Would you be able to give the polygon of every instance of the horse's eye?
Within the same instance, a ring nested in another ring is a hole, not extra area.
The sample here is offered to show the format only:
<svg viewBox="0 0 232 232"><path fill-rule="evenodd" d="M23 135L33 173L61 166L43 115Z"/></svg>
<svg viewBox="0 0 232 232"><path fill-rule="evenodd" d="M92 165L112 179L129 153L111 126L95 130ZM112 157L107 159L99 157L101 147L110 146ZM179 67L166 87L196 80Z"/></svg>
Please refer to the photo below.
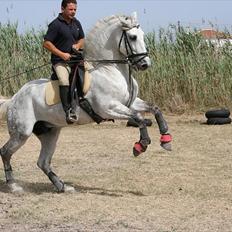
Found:
<svg viewBox="0 0 232 232"><path fill-rule="evenodd" d="M132 35L129 37L131 41L136 41L137 40L137 36L136 35Z"/></svg>

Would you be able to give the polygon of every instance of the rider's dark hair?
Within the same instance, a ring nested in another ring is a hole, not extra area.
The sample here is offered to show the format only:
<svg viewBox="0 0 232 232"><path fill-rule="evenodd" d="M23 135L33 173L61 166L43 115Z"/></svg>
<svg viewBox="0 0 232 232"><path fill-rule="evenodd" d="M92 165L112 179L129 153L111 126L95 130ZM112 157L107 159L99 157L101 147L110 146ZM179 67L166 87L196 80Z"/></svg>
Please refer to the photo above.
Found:
<svg viewBox="0 0 232 232"><path fill-rule="evenodd" d="M76 4L77 4L77 1L75 0L62 0L61 6L64 8L66 8L67 4L71 3Z"/></svg>

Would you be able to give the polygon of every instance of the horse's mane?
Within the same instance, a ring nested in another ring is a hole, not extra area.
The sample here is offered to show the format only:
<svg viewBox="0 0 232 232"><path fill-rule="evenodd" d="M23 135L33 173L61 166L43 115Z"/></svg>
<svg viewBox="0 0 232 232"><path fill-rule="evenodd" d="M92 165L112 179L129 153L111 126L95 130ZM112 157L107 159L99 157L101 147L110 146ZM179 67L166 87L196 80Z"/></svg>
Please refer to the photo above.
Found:
<svg viewBox="0 0 232 232"><path fill-rule="evenodd" d="M118 15L113 15L104 18L98 21L97 22L93 28L87 33L85 45L86 55L87 58L98 59L106 59L111 57L112 59L112 55L111 52L107 51L108 50L106 47L106 42L110 42L110 37L113 30L119 27L122 28L122 27L126 27L131 28L135 23L132 16Z"/></svg>

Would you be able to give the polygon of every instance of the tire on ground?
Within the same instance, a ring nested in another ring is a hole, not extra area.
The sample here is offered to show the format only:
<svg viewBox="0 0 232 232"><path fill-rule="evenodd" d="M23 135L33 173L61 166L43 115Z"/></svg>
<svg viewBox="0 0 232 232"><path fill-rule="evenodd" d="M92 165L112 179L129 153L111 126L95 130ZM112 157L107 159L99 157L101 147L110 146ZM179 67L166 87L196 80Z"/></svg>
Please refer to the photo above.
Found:
<svg viewBox="0 0 232 232"><path fill-rule="evenodd" d="M225 118L219 117L217 118L208 118L207 123L209 125L217 125L230 124L231 122L231 118Z"/></svg>
<svg viewBox="0 0 232 232"><path fill-rule="evenodd" d="M224 109L220 109L210 110L205 113L206 118L210 119L211 118L228 118L230 115L230 111L228 109L222 108Z"/></svg>

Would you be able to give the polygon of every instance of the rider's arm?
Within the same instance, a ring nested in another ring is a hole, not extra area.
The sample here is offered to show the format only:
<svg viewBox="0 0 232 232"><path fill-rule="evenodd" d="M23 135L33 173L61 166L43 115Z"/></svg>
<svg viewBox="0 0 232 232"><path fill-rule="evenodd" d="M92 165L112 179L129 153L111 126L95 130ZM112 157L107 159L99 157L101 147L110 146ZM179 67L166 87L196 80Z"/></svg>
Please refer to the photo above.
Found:
<svg viewBox="0 0 232 232"><path fill-rule="evenodd" d="M85 48L84 47L84 38L81 39L76 42L78 43L73 44L73 48L77 50Z"/></svg>
<svg viewBox="0 0 232 232"><path fill-rule="evenodd" d="M63 52L56 47L53 42L54 41L56 40L59 35L59 25L55 22L57 21L53 21L53 22L49 24L47 32L44 37L43 47L45 48L53 54L57 56L58 56L65 61L70 60L71 56L69 53L67 53Z"/></svg>
<svg viewBox="0 0 232 232"><path fill-rule="evenodd" d="M71 56L69 53L65 53L56 48L54 44L50 41L46 40L43 43L43 47L47 49L49 51L55 55L60 57L61 59L66 60L64 61L70 60Z"/></svg>
<svg viewBox="0 0 232 232"><path fill-rule="evenodd" d="M80 21L76 20L75 22L79 30L77 31L79 31L79 35L77 40L76 43L74 43L72 47L77 51L81 49L84 49L85 35L81 24Z"/></svg>

